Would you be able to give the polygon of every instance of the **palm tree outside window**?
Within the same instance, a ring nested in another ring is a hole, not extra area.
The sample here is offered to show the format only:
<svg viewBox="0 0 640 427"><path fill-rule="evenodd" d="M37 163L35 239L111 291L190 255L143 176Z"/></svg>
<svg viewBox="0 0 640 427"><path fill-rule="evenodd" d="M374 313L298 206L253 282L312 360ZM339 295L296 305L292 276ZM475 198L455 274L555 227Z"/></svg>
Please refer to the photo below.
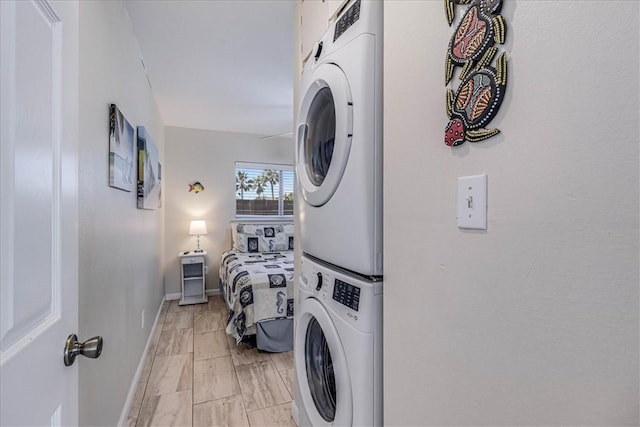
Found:
<svg viewBox="0 0 640 427"><path fill-rule="evenodd" d="M294 174L292 165L265 164L259 163L236 162L235 167L236 195L236 217L255 216L293 216L294 182Z"/></svg>

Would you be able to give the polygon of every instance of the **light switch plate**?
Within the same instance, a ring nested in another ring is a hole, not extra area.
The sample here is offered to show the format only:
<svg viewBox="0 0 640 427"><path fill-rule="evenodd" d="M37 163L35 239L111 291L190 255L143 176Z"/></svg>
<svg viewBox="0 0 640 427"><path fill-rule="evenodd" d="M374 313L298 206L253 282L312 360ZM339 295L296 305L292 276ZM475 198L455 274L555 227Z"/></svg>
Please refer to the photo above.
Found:
<svg viewBox="0 0 640 427"><path fill-rule="evenodd" d="M457 205L457 224L459 228L487 230L487 174L458 178Z"/></svg>

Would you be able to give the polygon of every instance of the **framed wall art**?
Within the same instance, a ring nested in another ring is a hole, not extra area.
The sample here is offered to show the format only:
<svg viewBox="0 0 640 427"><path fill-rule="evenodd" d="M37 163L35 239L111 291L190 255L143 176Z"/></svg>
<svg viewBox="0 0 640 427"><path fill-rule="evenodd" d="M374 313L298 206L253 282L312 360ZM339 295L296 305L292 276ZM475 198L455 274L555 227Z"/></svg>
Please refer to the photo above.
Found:
<svg viewBox="0 0 640 427"><path fill-rule="evenodd" d="M162 193L161 189L162 179L162 167L161 163L158 163L158 187L159 191L158 200L157 199L158 204L157 207L160 208L162 207Z"/></svg>
<svg viewBox="0 0 640 427"><path fill-rule="evenodd" d="M146 130L144 126L138 126L137 131L138 165L137 196L137 207L141 209L154 209L158 208L160 204L161 192L160 186L161 182L159 157L157 148L151 137Z"/></svg>
<svg viewBox="0 0 640 427"><path fill-rule="evenodd" d="M130 192L134 190L135 186L135 140L134 129L115 104L110 104L109 109L109 186Z"/></svg>

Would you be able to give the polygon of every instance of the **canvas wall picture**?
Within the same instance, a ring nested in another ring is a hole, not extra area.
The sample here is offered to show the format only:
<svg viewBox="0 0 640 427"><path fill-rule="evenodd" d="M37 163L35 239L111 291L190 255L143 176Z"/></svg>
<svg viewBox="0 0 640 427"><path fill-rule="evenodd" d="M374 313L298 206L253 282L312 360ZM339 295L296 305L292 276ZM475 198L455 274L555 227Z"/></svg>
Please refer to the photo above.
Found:
<svg viewBox="0 0 640 427"><path fill-rule="evenodd" d="M162 176L162 167L161 163L158 163L158 191L159 189L158 197L158 201L157 199L158 204L157 207L160 208L162 207L162 194L161 190Z"/></svg>
<svg viewBox="0 0 640 427"><path fill-rule="evenodd" d="M131 192L135 187L135 136L133 127L115 104L110 104L109 111L109 186Z"/></svg>
<svg viewBox="0 0 640 427"><path fill-rule="evenodd" d="M138 163L137 198L137 207L141 209L155 209L159 207L161 197L160 180L160 166L158 152L156 145L144 126L138 126L137 131Z"/></svg>

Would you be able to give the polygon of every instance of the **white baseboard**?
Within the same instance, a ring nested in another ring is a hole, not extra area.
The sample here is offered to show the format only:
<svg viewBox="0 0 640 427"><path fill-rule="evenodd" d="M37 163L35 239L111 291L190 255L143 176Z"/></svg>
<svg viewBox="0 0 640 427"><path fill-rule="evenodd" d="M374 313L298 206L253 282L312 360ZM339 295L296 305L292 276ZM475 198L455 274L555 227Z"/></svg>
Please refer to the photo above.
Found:
<svg viewBox="0 0 640 427"><path fill-rule="evenodd" d="M165 296L165 299L166 301L177 300L181 298L181 293L174 293L170 294L166 294Z"/></svg>
<svg viewBox="0 0 640 427"><path fill-rule="evenodd" d="M221 295L221 293L220 289L207 289L205 293L209 296L217 295Z"/></svg>
<svg viewBox="0 0 640 427"><path fill-rule="evenodd" d="M153 326L150 332L143 352L139 363L131 384L129 392L119 420L118 425L120 427L126 426L129 412L137 390L138 383L143 371L147 355L158 324L158 322L162 309L164 303L167 298L165 297L161 302L158 309ZM177 294L179 299L180 294Z"/></svg>

